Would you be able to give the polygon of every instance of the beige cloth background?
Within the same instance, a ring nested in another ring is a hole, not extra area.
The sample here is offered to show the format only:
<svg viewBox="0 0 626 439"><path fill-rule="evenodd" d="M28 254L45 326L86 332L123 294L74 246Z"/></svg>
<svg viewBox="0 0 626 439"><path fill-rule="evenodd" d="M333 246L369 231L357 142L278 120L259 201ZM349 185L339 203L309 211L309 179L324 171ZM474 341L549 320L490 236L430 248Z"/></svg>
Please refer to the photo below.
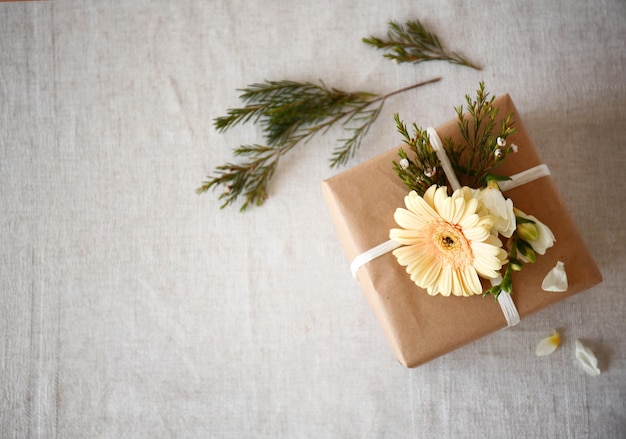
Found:
<svg viewBox="0 0 626 439"><path fill-rule="evenodd" d="M438 0L358 1L139 1L56 1L0 4L0 200L2 205L0 247L1 400L0 425L2 438L275 438L279 437L428 438L623 438L626 434L626 350L624 314L624 176L626 3L618 0L505 2ZM211 121L239 103L236 89L265 79L322 80L337 88L385 93L435 76L443 76L442 82L392 98L352 164L360 163L400 143L391 118L394 112L423 126L438 125L454 116L452 109L484 79L492 94L510 93L606 279L602 285L532 316L514 328L502 331L411 371L397 364L350 271L321 195L319 181L339 172L326 166L339 131L332 130L283 159L266 206L240 214L235 207L220 211L216 193L198 197L193 191L213 167L231 159L232 146L262 141L259 128L249 125L218 135ZM387 20L422 19L450 48L458 49L485 67L479 72L443 63L396 65L359 41L370 34L385 35ZM603 373L597 378L586 376L574 358L574 339L581 338L597 353ZM556 327L562 332L562 346L550 357L536 358L535 344Z"/></svg>

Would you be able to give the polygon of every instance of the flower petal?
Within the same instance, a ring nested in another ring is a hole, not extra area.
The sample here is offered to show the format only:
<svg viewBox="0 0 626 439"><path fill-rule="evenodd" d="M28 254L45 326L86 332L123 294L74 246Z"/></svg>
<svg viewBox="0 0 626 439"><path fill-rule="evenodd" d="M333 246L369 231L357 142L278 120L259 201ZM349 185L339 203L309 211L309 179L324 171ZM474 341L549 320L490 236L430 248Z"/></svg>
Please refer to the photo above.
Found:
<svg viewBox="0 0 626 439"><path fill-rule="evenodd" d="M438 189L436 185L431 185L425 192L422 197L425 202L431 207L434 209L435 207L434 201L434 197L435 193Z"/></svg>
<svg viewBox="0 0 626 439"><path fill-rule="evenodd" d="M431 221L439 217L437 213L430 204L429 204L414 191L411 191L405 198L405 204L407 209L425 221Z"/></svg>
<svg viewBox="0 0 626 439"><path fill-rule="evenodd" d="M468 207L468 203L462 198L453 198L454 208L454 213L450 219L450 222L454 224L458 224L461 219L466 213Z"/></svg>
<svg viewBox="0 0 626 439"><path fill-rule="evenodd" d="M452 277L451 290L452 294L456 296L469 296L470 294L466 292L461 278L461 274L460 274L457 269Z"/></svg>
<svg viewBox="0 0 626 439"><path fill-rule="evenodd" d="M441 270L439 276L439 282L437 283L437 287L440 293L444 295L448 295L451 293L456 293L453 290L453 270L451 265L444 265Z"/></svg>
<svg viewBox="0 0 626 439"><path fill-rule="evenodd" d="M583 367L584 371L588 374L592 376L598 376L601 372L597 365L598 362L596 357L592 351L588 348L582 344L581 340L576 340L576 346L575 353L576 357L579 361Z"/></svg>
<svg viewBox="0 0 626 439"><path fill-rule="evenodd" d="M476 212L478 208L479 204L478 200L473 198L469 199L465 198L465 210L461 214L461 216L455 221L459 224L464 224L467 218L472 215L476 215Z"/></svg>
<svg viewBox="0 0 626 439"><path fill-rule="evenodd" d="M411 211L401 208L397 208L394 214L394 218L397 224L402 227L406 229L420 230L428 225L428 221L423 219L421 216Z"/></svg>
<svg viewBox="0 0 626 439"><path fill-rule="evenodd" d="M484 241L488 238L490 234L490 230L485 227L472 227L468 228L463 228L463 233L468 240L475 241Z"/></svg>
<svg viewBox="0 0 626 439"><path fill-rule="evenodd" d="M442 266L436 261L432 259L428 258L424 258L424 263L420 265L421 270L420 275L420 279L414 279L414 281L421 281L421 285L417 284L423 288L430 288L435 285L440 273ZM418 273L416 271L414 274Z"/></svg>
<svg viewBox="0 0 626 439"><path fill-rule="evenodd" d="M419 230L403 229L394 228L390 230L389 238L394 241L399 243L403 245L410 245L414 244L422 238L423 232Z"/></svg>
<svg viewBox="0 0 626 439"><path fill-rule="evenodd" d="M506 237L511 237L516 227L516 223L512 200L504 197L497 185L493 186L491 184L487 187L476 191L476 198L482 203L482 207L487 213L493 217L493 226L495 234L499 233Z"/></svg>
<svg viewBox="0 0 626 439"><path fill-rule="evenodd" d="M419 243L407 246L400 247L392 252L396 257L401 265L407 266L423 258L424 246Z"/></svg>
<svg viewBox="0 0 626 439"><path fill-rule="evenodd" d="M474 253L474 267L480 276L490 279L496 278L499 274L498 272L502 266L502 261L499 257L501 249L492 245L480 242L473 242L471 246Z"/></svg>
<svg viewBox="0 0 626 439"><path fill-rule="evenodd" d="M550 270L544 279L542 283L542 288L544 291L563 292L567 291L568 287L568 281L566 272L564 267L564 263L558 260L556 266Z"/></svg>
<svg viewBox="0 0 626 439"><path fill-rule="evenodd" d="M461 279L464 287L463 289L469 294L467 295L475 294L477 295L482 293L482 286L478 275L475 268L470 266L461 272Z"/></svg>
<svg viewBox="0 0 626 439"><path fill-rule="evenodd" d="M443 186L438 188L434 193L433 198L433 206L440 216L443 216L444 212L447 210L445 205L444 205L449 198L447 192L447 187Z"/></svg>
<svg viewBox="0 0 626 439"><path fill-rule="evenodd" d="M535 352L537 356L543 356L548 355L552 353L556 350L560 343L560 337L559 333L555 330L551 335L541 340L537 346Z"/></svg>

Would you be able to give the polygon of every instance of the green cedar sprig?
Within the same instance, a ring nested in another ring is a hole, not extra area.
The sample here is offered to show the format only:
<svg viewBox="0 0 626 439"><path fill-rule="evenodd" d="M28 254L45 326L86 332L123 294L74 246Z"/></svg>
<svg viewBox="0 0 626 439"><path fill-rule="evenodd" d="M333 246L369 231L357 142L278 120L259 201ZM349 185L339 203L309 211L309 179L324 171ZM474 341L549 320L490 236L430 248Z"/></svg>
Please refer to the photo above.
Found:
<svg viewBox="0 0 626 439"><path fill-rule="evenodd" d="M222 208L234 203L240 196L246 198L240 209L244 210L251 204L262 205L268 196L268 184L275 172L280 158L298 144L307 141L318 133L324 133L332 126L339 122L348 134L332 152L331 167L343 165L354 155L362 140L378 117L386 99L397 94L441 79L437 78L381 96L366 92L349 93L324 85L287 81L268 81L242 89L241 99L246 106L229 110L227 115L214 120L214 126L220 133L237 125L250 122L262 126L266 145L245 145L235 148L234 155L244 158L242 163L228 163L216 167L198 189L197 193L203 193L221 186L224 190L219 197L223 201ZM366 43L382 49L390 49L394 52L384 56L397 61L417 63L425 61L442 60L480 70L481 69L456 52L449 52L445 50L436 35L426 30L419 20L406 22L406 29L397 22L389 22L389 42L373 37L362 39Z"/></svg>
<svg viewBox="0 0 626 439"><path fill-rule="evenodd" d="M513 149L505 142L507 137L515 133L514 124L511 113L501 120L498 128L496 121L498 114L498 108L492 105L495 97L486 92L484 83L480 81L475 100L466 94L466 113L461 105L455 109L457 114L458 124L463 139L463 143L454 144L450 138L444 139L444 147L452 163L455 172L459 178L461 184L475 188L485 186L489 179L499 179L491 172L500 165ZM502 145L498 144L499 138Z"/></svg>
<svg viewBox="0 0 626 439"><path fill-rule="evenodd" d="M361 39L363 42L378 49L382 49L388 51L382 56L400 63L419 63L429 61L441 60L469 67L478 70L482 69L457 52L450 52L445 49L441 43L437 35L428 31L418 19L413 21L407 21L404 26L396 21L390 21L388 25L387 41L373 36Z"/></svg>
<svg viewBox="0 0 626 439"><path fill-rule="evenodd" d="M515 132L512 113L502 120L498 128L496 120L499 108L493 106L493 98L485 90L484 82L480 82L475 100L466 94L467 112L464 111L463 106L456 108L459 129L463 139L463 143L453 143L450 137L443 139L444 148L460 183L465 186L476 188L483 187L491 180L504 180L509 178L496 175L492 173L504 160L512 150L512 146L506 143L506 138ZM432 161L424 161L423 157L436 157L427 133L415 124L415 136L411 137L399 127L404 125L396 115L396 124L404 139L416 156L412 160L403 150L399 150L400 161L392 163L397 174L410 190L414 190L421 196L431 184L445 185L445 181L442 169ZM401 164L403 160L409 160L406 170Z"/></svg>
<svg viewBox="0 0 626 439"><path fill-rule="evenodd" d="M345 164L355 153L369 129L378 117L385 102L391 96L441 80L436 78L431 80L412 85L381 96L366 92L351 93L327 86L323 83L318 84L289 81L269 81L252 85L241 90L240 98L246 106L228 110L228 115L214 119L214 126L221 133L238 125L250 122L262 126L266 145L246 145L235 148L234 155L245 158L242 163L228 163L216 167L213 175L209 176L197 190L199 194L221 186L225 189L219 197L223 201L222 208L234 203L241 195L244 199L241 210L245 210L250 204L261 205L268 198L268 184L275 172L280 158L298 144L305 142L317 134L322 134L338 122L348 134L333 151L330 166L334 167Z"/></svg>
<svg viewBox="0 0 626 439"><path fill-rule="evenodd" d="M399 149L398 154L401 160L393 161L393 167L397 174L408 187L421 195L433 184L441 185L445 185L445 176L440 165L440 162L432 148L430 142L427 132L421 129L415 124L413 124L413 136L410 135L405 124L400 119L396 113L394 116L398 132L403 136L403 141L413 153L413 157L410 157L403 148Z"/></svg>

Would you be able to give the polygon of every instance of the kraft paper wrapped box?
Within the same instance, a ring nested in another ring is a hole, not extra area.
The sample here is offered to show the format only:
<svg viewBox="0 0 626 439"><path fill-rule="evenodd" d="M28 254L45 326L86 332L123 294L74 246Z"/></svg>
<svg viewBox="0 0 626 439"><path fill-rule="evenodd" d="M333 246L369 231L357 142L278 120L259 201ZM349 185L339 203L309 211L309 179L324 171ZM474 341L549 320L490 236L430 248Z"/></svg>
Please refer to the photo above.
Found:
<svg viewBox="0 0 626 439"><path fill-rule="evenodd" d="M503 313L498 303L490 296L455 297L429 296L426 291L416 286L392 253L387 253L363 265L357 273L358 280L399 362L408 367L415 367L507 326ZM532 313L594 286L602 281L602 277L550 176L546 176L505 192L505 196L511 198L516 207L545 223L554 233L557 242L542 256L538 256L535 263L525 264L522 271L513 273L513 300L522 319ZM341 242L350 261L362 253L388 240L390 228L398 227L393 218L396 208L403 207L408 189L392 169L392 160L398 160L397 148L322 182L322 189ZM516 132L506 140L518 146L518 152L510 153L496 173L509 176L542 164L509 95L503 95L493 101L499 109L498 117L504 117L513 112ZM558 261L564 262L569 284L567 292L546 292L540 287L544 278ZM453 141L461 141L456 118L435 129L441 139L452 137ZM484 290L491 285L483 280Z"/></svg>

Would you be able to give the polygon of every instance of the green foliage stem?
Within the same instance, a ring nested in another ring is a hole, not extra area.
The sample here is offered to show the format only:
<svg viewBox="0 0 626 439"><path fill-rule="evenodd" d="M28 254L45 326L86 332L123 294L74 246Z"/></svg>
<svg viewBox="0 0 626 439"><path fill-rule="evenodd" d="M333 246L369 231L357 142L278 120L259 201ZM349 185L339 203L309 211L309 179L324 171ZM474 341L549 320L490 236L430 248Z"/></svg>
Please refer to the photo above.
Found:
<svg viewBox="0 0 626 439"><path fill-rule="evenodd" d="M430 61L447 61L452 63L469 67L478 70L482 69L457 52L449 52L444 48L436 34L429 32L419 20L407 21L404 26L396 21L390 21L388 27L387 40L371 36L361 40L366 44L370 45L378 49L382 49L388 51L382 56L400 63L418 63Z"/></svg>
<svg viewBox="0 0 626 439"><path fill-rule="evenodd" d="M498 128L496 121L498 114L498 108L493 106L494 97L485 91L485 83L480 81L475 100L466 94L466 113L462 106L455 108L459 128L464 141L456 144L449 138L444 139L444 146L453 166L455 172L460 180L461 184L473 187L480 187L485 185L490 177L492 171L500 165L512 150L510 145L502 146L498 145L498 139L505 141L515 131L511 113L501 120Z"/></svg>
<svg viewBox="0 0 626 439"><path fill-rule="evenodd" d="M223 201L222 208L234 203L241 195L244 199L241 210L245 210L250 204L261 205L268 198L268 184L274 174L280 158L298 144L305 142L317 134L322 134L338 122L348 134L332 152L331 167L343 165L353 156L360 146L362 140L378 117L386 100L390 97L440 80L436 78L403 88L381 96L367 92L357 92L351 93L328 87L323 83L318 84L289 81L270 81L254 84L241 90L240 98L245 106L228 110L227 115L214 119L214 125L218 132L224 132L240 124L251 122L262 126L266 145L246 145L235 148L234 155L245 158L242 163L228 163L216 167L213 175L208 176L196 192L203 193L220 186L225 189L219 197Z"/></svg>
<svg viewBox="0 0 626 439"><path fill-rule="evenodd" d="M493 106L493 99L485 89L484 83L480 82L475 100L466 94L467 112L461 106L455 109L463 142L455 144L449 136L443 140L444 148L461 185L477 188L485 186L491 180L509 179L492 173L504 160L513 149L505 140L515 132L512 113L497 123L498 108ZM408 160L408 168L400 166L400 162L392 162L397 174L410 190L414 190L421 196L429 186L427 183L445 185L443 172L438 162L424 160L424 157L436 157L428 136L420 127L414 124L415 136L409 136L399 118L396 115L396 124L405 141L414 154L414 158L410 158L403 150L399 152L400 160Z"/></svg>

